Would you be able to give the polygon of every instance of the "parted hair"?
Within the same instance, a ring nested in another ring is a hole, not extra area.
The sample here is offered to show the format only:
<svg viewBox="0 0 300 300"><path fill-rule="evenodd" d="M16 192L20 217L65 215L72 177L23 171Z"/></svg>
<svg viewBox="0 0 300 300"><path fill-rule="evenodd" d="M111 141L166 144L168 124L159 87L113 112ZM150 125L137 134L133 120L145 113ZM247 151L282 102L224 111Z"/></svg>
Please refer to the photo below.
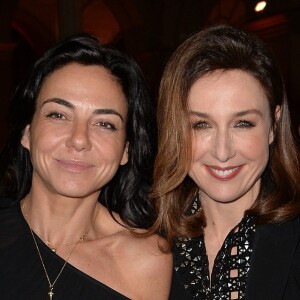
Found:
<svg viewBox="0 0 300 300"><path fill-rule="evenodd" d="M112 47L102 45L96 37L83 33L71 37L59 43L45 53L34 65L29 75L17 89L13 97L10 120L11 132L6 146L2 152L0 159L4 174L1 181L1 193L19 201L28 193L31 187L32 173L32 166L29 151L20 144L24 128L32 121L35 111L36 102L41 88L46 78L56 70L71 63L76 63L84 65L97 65L106 68L121 86L128 103L128 111L126 129L126 139L129 144L128 153L128 163L120 167L112 180L102 189L99 200L108 208L110 212L115 211L128 226L136 228L147 228L153 224L154 212L148 197L149 189L152 183L152 176L156 145L155 115L149 92L140 68L132 58Z"/></svg>
<svg viewBox="0 0 300 300"><path fill-rule="evenodd" d="M152 229L162 232L171 244L175 237L187 236L194 237L202 234L202 228L205 224L205 219L201 211L191 215L190 211L191 205L197 191L197 185L187 176L191 163L191 127L189 122L187 101L190 89L199 78L215 71L238 70L245 71L259 81L268 99L275 139L270 146L270 156L267 166L262 175L259 194L254 204L247 212L256 216L257 222L262 224L282 222L291 219L300 213L299 194L300 183L299 172L299 160L292 130L285 88L282 75L270 49L262 40L253 35L228 25L213 25L193 35L180 45L168 61L161 80L157 110L158 128L158 153L154 168L154 183L152 195L157 211L158 216L155 224ZM278 104L281 108L281 114L278 120L275 119L275 111Z"/></svg>

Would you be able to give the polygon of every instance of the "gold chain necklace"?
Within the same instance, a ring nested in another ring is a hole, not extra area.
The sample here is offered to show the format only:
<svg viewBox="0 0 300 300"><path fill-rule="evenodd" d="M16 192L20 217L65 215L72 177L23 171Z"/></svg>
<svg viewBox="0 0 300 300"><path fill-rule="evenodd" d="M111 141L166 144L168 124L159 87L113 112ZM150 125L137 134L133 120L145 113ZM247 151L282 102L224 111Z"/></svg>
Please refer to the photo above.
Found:
<svg viewBox="0 0 300 300"><path fill-rule="evenodd" d="M64 245L54 246L48 241L45 242L48 247L55 253L56 253L59 247L63 246L67 247L73 245L73 244L77 244L79 242L83 242L85 239L87 235L88 234L91 227L95 220L91 223L91 224L88 230L82 235L78 241L70 243ZM96 215L97 217L97 212ZM37 235L36 232L35 234ZM99 210L99 207L98 208Z"/></svg>
<svg viewBox="0 0 300 300"><path fill-rule="evenodd" d="M55 284L62 273L71 255L75 249L78 244L80 240L77 241L74 246L70 252L61 269L53 282L51 283L49 276L44 263L35 237L33 231L30 226L29 226L33 239L41 261L45 274L46 275L49 286L49 290L48 295L49 295L49 299L52 300L54 295L53 289Z"/></svg>
<svg viewBox="0 0 300 300"><path fill-rule="evenodd" d="M52 300L54 295L53 289L55 284L62 273L71 256L79 242L83 242L88 234L90 229L95 222L97 216L99 211L100 206L98 204L97 207L98 207L94 219L89 228L79 240L77 241L67 257L67 258L64 263L58 274L52 283L51 282L45 265L37 242L30 224L28 218L28 216L25 211L26 207L26 204L25 199L26 199L28 195L27 195L23 201L23 202L21 206L24 216L29 226L30 231L36 248L41 262L49 285L49 290L48 294L49 296L49 300ZM56 250L54 247L55 251L53 252L56 252ZM52 251L54 250L50 248Z"/></svg>

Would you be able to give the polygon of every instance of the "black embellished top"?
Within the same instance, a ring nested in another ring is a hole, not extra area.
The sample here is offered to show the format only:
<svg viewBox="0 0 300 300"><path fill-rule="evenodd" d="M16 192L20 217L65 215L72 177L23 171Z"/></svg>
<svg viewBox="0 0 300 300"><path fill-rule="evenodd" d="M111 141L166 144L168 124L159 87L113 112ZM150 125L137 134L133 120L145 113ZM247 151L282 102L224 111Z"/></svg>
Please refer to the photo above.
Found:
<svg viewBox="0 0 300 300"><path fill-rule="evenodd" d="M208 300L209 299L224 299L228 300L235 299L245 299L246 289L246 285L249 271L255 231L255 221L253 216L245 216L239 224L233 228L227 236L215 259L213 268L210 278L209 273L208 259L203 236L195 238L188 238L180 240L175 243L174 254L174 266L178 276L185 288L187 293L194 299ZM193 206L193 210L197 209Z"/></svg>

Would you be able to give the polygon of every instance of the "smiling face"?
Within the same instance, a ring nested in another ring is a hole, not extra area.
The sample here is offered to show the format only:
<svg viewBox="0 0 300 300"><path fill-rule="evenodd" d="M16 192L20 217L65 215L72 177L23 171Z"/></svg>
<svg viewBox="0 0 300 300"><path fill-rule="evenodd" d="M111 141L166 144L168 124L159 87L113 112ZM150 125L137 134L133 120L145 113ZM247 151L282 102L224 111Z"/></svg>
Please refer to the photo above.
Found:
<svg viewBox="0 0 300 300"><path fill-rule="evenodd" d="M127 163L126 125L127 111L127 101L120 85L105 68L98 66L85 66L78 64L69 64L55 71L46 79L41 88L36 104L36 111L31 124L26 127L21 141L22 145L30 151L33 168L32 188L68 197L86 197L93 194L98 194L103 186L113 177L120 165Z"/></svg>
<svg viewBox="0 0 300 300"><path fill-rule="evenodd" d="M269 106L267 98L259 82L246 72L238 70L232 70L223 72L214 72L197 80L191 88L188 100L189 116L192 128L192 160L189 175L200 188L200 200L208 202L212 200L216 203L226 203L238 200L241 205L246 209L252 205L258 195L260 184L260 178L267 164L269 156L269 144L273 141L273 136Z"/></svg>

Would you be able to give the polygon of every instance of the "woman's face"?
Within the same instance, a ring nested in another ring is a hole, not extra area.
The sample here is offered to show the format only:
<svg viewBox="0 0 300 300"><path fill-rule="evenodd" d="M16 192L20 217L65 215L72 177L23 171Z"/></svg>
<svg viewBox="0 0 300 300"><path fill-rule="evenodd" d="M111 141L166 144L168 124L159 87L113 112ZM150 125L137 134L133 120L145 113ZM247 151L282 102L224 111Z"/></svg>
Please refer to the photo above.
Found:
<svg viewBox="0 0 300 300"><path fill-rule="evenodd" d="M214 72L197 80L192 86L188 99L190 121L192 128L192 160L189 175L199 187L201 201L214 201L220 203L226 203L238 200L244 202L245 209L250 207L258 195L260 183L260 178L267 164L269 156L269 145L273 139L269 105L267 98L260 83L252 76L242 70L232 70L223 72Z"/></svg>
<svg viewBox="0 0 300 300"><path fill-rule="evenodd" d="M36 105L36 111L31 124L26 127L21 144L30 151L33 168L33 187L69 197L85 197L99 192L102 187L113 177L119 166L127 163L126 123L127 113L127 101L120 85L109 73L105 68L98 66L85 66L73 63L65 66L55 71L46 79L41 88Z"/></svg>

